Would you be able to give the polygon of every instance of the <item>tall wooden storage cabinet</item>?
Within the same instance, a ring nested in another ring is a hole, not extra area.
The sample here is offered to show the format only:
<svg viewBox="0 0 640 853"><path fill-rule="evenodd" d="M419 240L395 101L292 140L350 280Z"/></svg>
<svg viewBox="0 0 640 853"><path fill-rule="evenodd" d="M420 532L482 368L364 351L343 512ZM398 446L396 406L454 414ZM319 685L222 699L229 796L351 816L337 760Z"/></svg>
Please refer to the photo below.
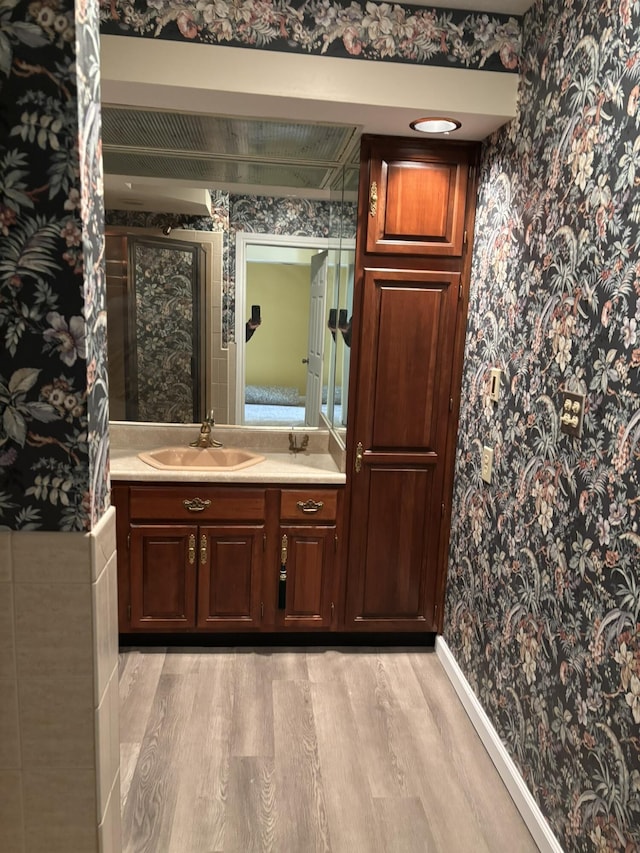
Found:
<svg viewBox="0 0 640 853"><path fill-rule="evenodd" d="M345 629L373 631L436 631L441 629L455 447L475 205L477 145L473 143L441 144L389 137L364 137L362 141L353 323L354 331L350 380L347 511L348 548Z"/></svg>

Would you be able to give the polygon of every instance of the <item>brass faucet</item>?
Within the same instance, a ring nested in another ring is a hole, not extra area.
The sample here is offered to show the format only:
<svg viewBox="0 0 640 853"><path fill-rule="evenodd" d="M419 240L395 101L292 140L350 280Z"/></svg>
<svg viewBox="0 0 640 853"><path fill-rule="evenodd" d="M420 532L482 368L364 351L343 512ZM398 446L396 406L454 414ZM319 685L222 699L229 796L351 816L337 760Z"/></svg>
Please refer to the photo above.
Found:
<svg viewBox="0 0 640 853"><path fill-rule="evenodd" d="M195 441L190 442L190 446L202 448L213 447L223 447L222 443L212 437L212 429L215 424L213 415L213 411L211 411L210 415L204 419L201 425L199 437Z"/></svg>
<svg viewBox="0 0 640 853"><path fill-rule="evenodd" d="M289 451L295 454L306 451L309 441L309 437L306 433L303 437L299 446L297 440L297 436L294 435L294 433L289 433Z"/></svg>

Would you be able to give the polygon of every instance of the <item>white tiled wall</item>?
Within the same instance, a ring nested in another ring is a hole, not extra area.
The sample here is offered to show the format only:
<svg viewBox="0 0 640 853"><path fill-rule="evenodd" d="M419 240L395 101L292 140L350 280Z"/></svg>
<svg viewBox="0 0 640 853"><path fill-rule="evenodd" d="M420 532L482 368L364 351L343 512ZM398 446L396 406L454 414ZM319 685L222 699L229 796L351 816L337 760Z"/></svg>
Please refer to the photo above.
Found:
<svg viewBox="0 0 640 853"><path fill-rule="evenodd" d="M0 532L0 851L11 853L120 853L116 567L115 552L115 511L110 509L92 533Z"/></svg>

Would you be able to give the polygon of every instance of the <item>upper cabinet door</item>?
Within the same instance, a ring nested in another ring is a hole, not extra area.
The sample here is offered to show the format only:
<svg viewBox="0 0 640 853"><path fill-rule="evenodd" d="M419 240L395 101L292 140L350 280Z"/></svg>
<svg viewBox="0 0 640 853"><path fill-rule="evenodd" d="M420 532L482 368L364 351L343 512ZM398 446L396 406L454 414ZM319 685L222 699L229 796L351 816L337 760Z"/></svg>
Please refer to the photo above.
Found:
<svg viewBox="0 0 640 853"><path fill-rule="evenodd" d="M363 141L363 160L369 160L368 181L361 189L366 217L366 252L373 254L398 254L455 258L462 256L465 239L464 228L469 167L475 150L465 145L445 149L415 143L385 138L371 139L365 137Z"/></svg>

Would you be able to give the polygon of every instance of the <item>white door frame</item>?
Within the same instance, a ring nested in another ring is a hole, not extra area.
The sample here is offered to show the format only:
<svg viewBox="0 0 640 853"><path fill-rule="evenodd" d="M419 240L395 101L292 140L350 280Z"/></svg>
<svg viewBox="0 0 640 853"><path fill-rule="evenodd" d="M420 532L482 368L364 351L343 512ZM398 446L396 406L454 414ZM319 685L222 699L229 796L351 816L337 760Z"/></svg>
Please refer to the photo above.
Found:
<svg viewBox="0 0 640 853"><path fill-rule="evenodd" d="M308 335L307 368L307 375L305 401L305 426L318 426L322 407L322 392L324 351L326 324L326 313L325 309L327 285L329 251L325 250L312 256L310 266L310 293Z"/></svg>
<svg viewBox="0 0 640 853"><path fill-rule="evenodd" d="M276 246L309 249L326 250L332 248L332 238L249 232L236 232L235 314L236 370L235 424L244 424L245 354L246 295L246 267L247 245L255 245Z"/></svg>

